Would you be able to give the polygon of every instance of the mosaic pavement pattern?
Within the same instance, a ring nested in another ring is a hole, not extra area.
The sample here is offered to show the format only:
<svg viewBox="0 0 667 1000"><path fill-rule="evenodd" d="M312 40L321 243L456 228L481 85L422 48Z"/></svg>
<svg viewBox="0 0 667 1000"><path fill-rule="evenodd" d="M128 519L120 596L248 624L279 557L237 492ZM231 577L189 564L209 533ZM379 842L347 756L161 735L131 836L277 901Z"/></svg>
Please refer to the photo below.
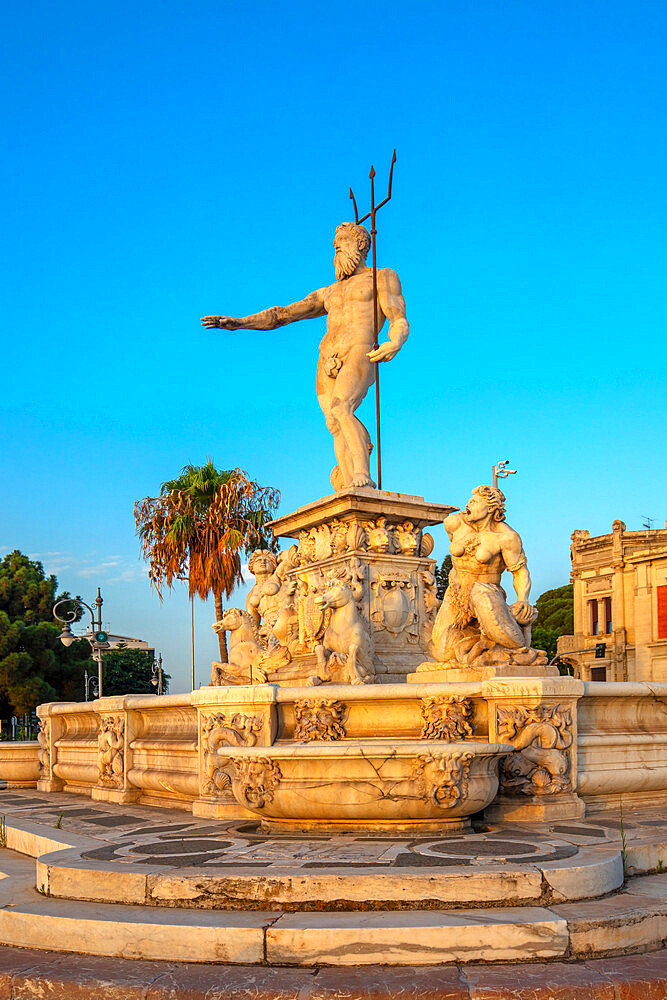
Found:
<svg viewBox="0 0 667 1000"><path fill-rule="evenodd" d="M615 817L595 815L587 819L539 826L518 824L478 825L472 833L439 839L432 834L423 838L385 838L346 835L330 836L263 835L256 824L196 820L184 812L140 806L116 806L94 803L71 794L43 794L13 789L0 791L0 810L7 815L23 815L26 819L91 838L100 844L80 853L85 860L159 866L163 868L197 868L209 871L232 869L269 873L273 868L326 869L350 866L372 870L429 867L532 864L575 858L582 849L621 847L621 822ZM654 840L667 826L667 819L658 818L653 810L632 812L622 825L627 841Z"/></svg>

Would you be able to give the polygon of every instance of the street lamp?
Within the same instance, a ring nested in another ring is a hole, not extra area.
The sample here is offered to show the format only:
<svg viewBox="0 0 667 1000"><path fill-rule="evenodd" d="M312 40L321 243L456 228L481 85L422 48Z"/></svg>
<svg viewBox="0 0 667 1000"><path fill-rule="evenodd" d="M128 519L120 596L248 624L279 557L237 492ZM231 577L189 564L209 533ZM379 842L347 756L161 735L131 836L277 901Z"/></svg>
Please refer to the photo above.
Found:
<svg viewBox="0 0 667 1000"><path fill-rule="evenodd" d="M152 675L151 682L153 686L157 687L157 695L159 696L163 694L163 679L162 660L162 656L160 652L157 661L154 659L152 667Z"/></svg>
<svg viewBox="0 0 667 1000"><path fill-rule="evenodd" d="M93 698L97 698L99 691L97 685L97 680L94 675L88 676L88 673L86 669L84 676L85 697L85 701L90 701L90 686L92 683L92 692Z"/></svg>
<svg viewBox="0 0 667 1000"><path fill-rule="evenodd" d="M102 651L109 648L108 633L102 629L101 612L103 601L99 587L95 601L97 612L97 620L93 608L80 598L67 598L56 603L53 608L53 614L56 619L64 624L59 637L64 647L69 647L75 641L79 639L85 639L89 642L98 665L97 696L102 697ZM90 631L78 636L73 634L70 627L71 623L76 621L83 608L87 609L91 616L91 624ZM64 618L56 610L67 604L72 604L74 608L63 612ZM88 700L88 680L86 671L86 700Z"/></svg>

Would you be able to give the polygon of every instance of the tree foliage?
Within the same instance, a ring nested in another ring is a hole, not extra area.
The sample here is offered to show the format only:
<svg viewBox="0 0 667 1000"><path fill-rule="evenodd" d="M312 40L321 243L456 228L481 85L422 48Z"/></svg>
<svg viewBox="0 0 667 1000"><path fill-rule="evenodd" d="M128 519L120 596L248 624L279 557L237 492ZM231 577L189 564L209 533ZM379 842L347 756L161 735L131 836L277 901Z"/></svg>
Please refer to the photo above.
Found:
<svg viewBox="0 0 667 1000"><path fill-rule="evenodd" d="M88 643L75 643L67 650L58 639L60 628L53 620L52 609L56 601L70 596L68 591L57 596L57 581L55 576L46 577L41 563L31 560L16 549L0 562L0 716L6 719L13 714L20 715L33 710L39 703L63 699L80 699L83 673L90 651Z"/></svg>
<svg viewBox="0 0 667 1000"><path fill-rule="evenodd" d="M536 604L539 614L537 621L532 631L532 644L535 648L544 649L551 660L556 654L558 637L565 634L572 634L574 630L574 611L573 584L567 584L545 592L537 599Z"/></svg>
<svg viewBox="0 0 667 1000"><path fill-rule="evenodd" d="M176 479L163 483L158 497L148 497L135 504L135 520L144 558L149 562L149 578L162 599L164 586L171 588L175 581L187 578L191 598L196 594L203 600L213 593L217 620L222 616L222 596L229 598L236 585L241 581L241 554L265 543L265 527L279 501L279 492L272 488L264 487L251 480L242 469L217 470L210 459L205 466L187 465ZM223 662L227 659L225 634L219 633L220 655Z"/></svg>
<svg viewBox="0 0 667 1000"><path fill-rule="evenodd" d="M153 651L133 649L118 649L103 654L103 682L104 696L120 695L131 693L140 693L153 694L157 693L157 687L152 684L154 657ZM163 672L163 693L168 691L170 676Z"/></svg>
<svg viewBox="0 0 667 1000"><path fill-rule="evenodd" d="M452 558L449 553L443 560L439 568L435 568L436 586L436 594L441 601L447 589L449 577L452 567Z"/></svg>

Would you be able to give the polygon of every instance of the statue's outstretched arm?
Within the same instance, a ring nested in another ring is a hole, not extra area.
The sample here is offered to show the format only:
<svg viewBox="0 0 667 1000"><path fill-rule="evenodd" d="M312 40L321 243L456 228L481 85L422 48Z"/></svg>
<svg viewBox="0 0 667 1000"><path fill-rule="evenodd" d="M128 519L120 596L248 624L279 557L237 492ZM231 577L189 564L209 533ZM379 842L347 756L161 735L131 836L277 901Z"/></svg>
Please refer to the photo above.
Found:
<svg viewBox="0 0 667 1000"><path fill-rule="evenodd" d="M402 293L400 281L396 272L390 269L381 269L378 273L378 297L380 308L389 321L388 339L366 355L373 362L389 361L396 355L407 339L409 330L406 314L405 302Z"/></svg>
<svg viewBox="0 0 667 1000"><path fill-rule="evenodd" d="M326 289L322 288L311 293L304 299L284 307L272 307L255 314L240 318L224 316L206 316L201 319L203 326L209 329L218 328L233 330L242 328L247 329L270 330L298 320L318 317L325 314L324 295Z"/></svg>

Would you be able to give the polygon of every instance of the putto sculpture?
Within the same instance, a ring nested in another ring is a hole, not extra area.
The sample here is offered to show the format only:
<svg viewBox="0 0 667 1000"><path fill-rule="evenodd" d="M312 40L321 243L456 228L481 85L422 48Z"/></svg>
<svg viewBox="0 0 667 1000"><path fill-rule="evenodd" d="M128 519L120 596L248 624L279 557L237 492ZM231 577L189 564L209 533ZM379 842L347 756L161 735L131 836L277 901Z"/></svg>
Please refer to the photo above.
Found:
<svg viewBox="0 0 667 1000"><path fill-rule="evenodd" d="M213 315L203 317L201 321L206 328L271 330L298 320L327 316L327 330L320 344L316 381L317 398L333 438L337 463L330 476L334 490L376 486L370 474L369 460L372 447L369 432L354 414L375 379L375 363L392 360L407 339L409 331L400 281L396 272L388 268L377 269L377 300L373 296L373 271L365 263L371 244L370 235L364 227L355 223L344 223L337 227L334 240L334 257L335 283L316 290L302 300L283 307L273 307L241 318ZM377 303L378 333L388 319L388 339L374 349L375 333L374 312Z"/></svg>
<svg viewBox="0 0 667 1000"><path fill-rule="evenodd" d="M531 627L537 616L537 610L529 602L531 582L521 538L505 521L505 497L499 489L483 485L475 488L464 510L450 514L443 523L449 537L452 565L447 588L433 627L432 649L435 660L448 665L482 666L510 663L523 666L546 664L546 654L531 647ZM500 581L504 570L511 572L517 601L509 607ZM423 664L421 669L432 669L434 664Z"/></svg>

